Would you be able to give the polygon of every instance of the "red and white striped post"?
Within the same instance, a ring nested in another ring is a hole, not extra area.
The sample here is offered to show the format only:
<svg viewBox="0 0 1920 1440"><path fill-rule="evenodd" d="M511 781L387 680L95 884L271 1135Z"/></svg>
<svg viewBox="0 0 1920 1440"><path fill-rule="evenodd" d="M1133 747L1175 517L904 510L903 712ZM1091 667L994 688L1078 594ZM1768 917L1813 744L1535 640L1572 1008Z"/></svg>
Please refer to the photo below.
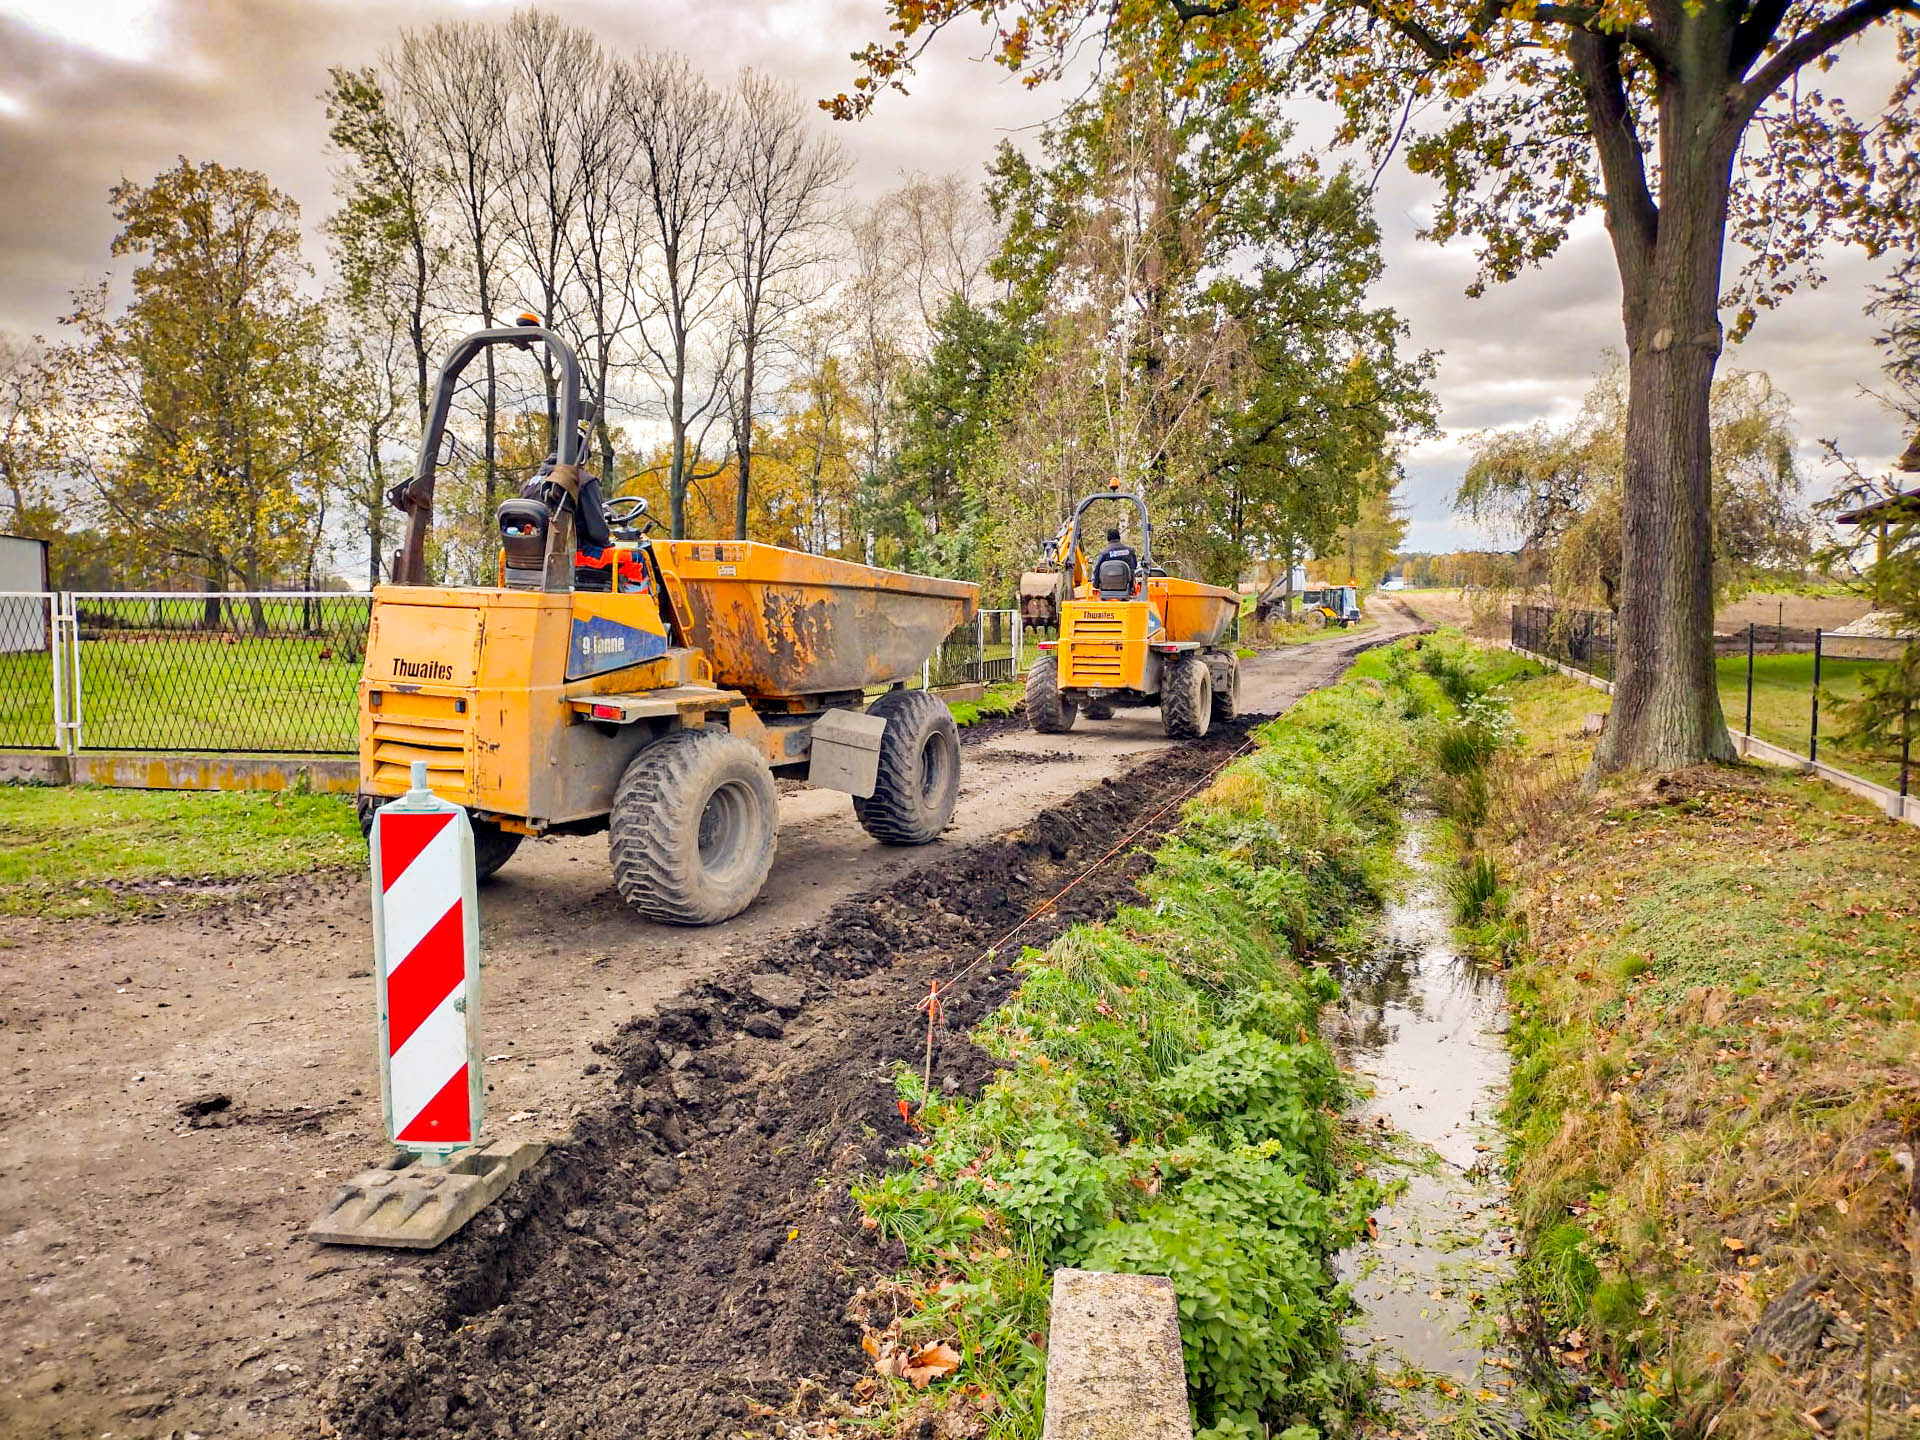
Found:
<svg viewBox="0 0 1920 1440"><path fill-rule="evenodd" d="M483 1097L479 1043L479 927L472 831L464 809L434 796L427 787L425 763L414 762L411 791L377 810L371 834L375 969L383 1104L389 1135L396 1147L420 1152L428 1162L444 1162L450 1152L479 1142Z"/></svg>

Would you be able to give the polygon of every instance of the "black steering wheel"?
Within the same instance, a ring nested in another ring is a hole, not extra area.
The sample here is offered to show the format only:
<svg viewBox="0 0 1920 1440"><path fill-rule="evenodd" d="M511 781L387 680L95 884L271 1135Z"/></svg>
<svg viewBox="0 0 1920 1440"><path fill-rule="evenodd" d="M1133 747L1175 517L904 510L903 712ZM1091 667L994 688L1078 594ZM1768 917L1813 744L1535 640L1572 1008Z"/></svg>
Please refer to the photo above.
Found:
<svg viewBox="0 0 1920 1440"><path fill-rule="evenodd" d="M660 528L657 523L648 513L649 506L645 497L638 495L624 495L615 497L604 502L603 509L610 525L628 527L637 523L649 530Z"/></svg>

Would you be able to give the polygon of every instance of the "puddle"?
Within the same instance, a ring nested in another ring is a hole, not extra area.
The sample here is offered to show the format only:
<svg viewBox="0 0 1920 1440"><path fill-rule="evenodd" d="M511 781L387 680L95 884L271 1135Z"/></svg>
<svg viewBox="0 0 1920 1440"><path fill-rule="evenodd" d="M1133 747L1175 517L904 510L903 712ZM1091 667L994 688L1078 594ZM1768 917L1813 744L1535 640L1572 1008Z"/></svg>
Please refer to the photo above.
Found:
<svg viewBox="0 0 1920 1440"><path fill-rule="evenodd" d="M1458 953L1441 869L1428 859L1429 824L1414 815L1399 853L1410 877L1404 895L1387 907L1376 953L1341 973L1343 999L1335 1017L1340 1055L1375 1092L1356 1112L1394 1157L1374 1169L1384 1183L1402 1181L1405 1188L1375 1213L1378 1236L1341 1254L1337 1266L1361 1310L1346 1332L1350 1354L1411 1395L1432 1388L1442 1400L1463 1391L1486 1402L1510 1396L1514 1385L1492 1326L1499 1286L1512 1269L1510 1216L1497 1166L1497 1110L1508 1080L1503 980Z"/></svg>

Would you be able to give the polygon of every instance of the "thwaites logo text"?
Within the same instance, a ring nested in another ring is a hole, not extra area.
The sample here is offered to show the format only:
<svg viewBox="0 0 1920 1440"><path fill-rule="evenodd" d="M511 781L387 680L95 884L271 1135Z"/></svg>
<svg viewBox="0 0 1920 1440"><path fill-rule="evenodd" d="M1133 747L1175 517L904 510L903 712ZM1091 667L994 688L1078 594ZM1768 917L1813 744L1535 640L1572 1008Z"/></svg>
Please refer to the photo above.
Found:
<svg viewBox="0 0 1920 1440"><path fill-rule="evenodd" d="M393 661L393 674L395 678L434 681L451 681L454 677L454 670L450 664L440 661L416 661L395 657Z"/></svg>
<svg viewBox="0 0 1920 1440"><path fill-rule="evenodd" d="M1112 620L1117 618L1116 613L1110 610L1084 610L1079 613L1082 620Z"/></svg>

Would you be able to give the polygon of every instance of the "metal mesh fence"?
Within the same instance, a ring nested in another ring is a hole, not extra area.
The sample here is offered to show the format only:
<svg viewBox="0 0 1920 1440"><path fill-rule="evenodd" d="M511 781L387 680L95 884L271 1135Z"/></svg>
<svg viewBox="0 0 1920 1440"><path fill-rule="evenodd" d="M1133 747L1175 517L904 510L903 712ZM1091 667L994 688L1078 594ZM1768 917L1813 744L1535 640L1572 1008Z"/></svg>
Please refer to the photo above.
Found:
<svg viewBox="0 0 1920 1440"><path fill-rule="evenodd" d="M1767 625L1751 625L1715 636L1717 682L1723 715L1732 729L1810 760L1820 760L1905 794L1911 783L1911 738L1900 725L1869 735L1857 705L1864 695L1889 688L1914 641L1896 634L1812 630L1801 633ZM1517 605L1512 612L1511 639L1514 646L1611 680L1616 678L1616 634L1612 615L1603 612Z"/></svg>
<svg viewBox="0 0 1920 1440"><path fill-rule="evenodd" d="M134 593L0 594L0 748L213 753L353 754L357 747L357 691L372 603L367 594L277 593ZM1022 627L1017 611L983 611L944 639L923 670L925 682L938 686L1010 681L1020 672Z"/></svg>
<svg viewBox="0 0 1920 1440"><path fill-rule="evenodd" d="M975 617L950 633L927 662L924 679L930 687L1008 681L1019 673L1020 622L1017 612L1010 610L979 611Z"/></svg>
<svg viewBox="0 0 1920 1440"><path fill-rule="evenodd" d="M1511 616L1511 642L1514 646L1544 655L1609 680L1615 678L1616 638L1613 615L1603 611L1516 605Z"/></svg>
<svg viewBox="0 0 1920 1440"><path fill-rule="evenodd" d="M0 749L46 749L58 746L56 706L56 598L49 593L0 593Z"/></svg>
<svg viewBox="0 0 1920 1440"><path fill-rule="evenodd" d="M78 743L84 749L308 754L351 753L357 748L356 692L370 614L369 595L332 593L256 594L76 594L72 597L74 712L79 720Z"/></svg>

